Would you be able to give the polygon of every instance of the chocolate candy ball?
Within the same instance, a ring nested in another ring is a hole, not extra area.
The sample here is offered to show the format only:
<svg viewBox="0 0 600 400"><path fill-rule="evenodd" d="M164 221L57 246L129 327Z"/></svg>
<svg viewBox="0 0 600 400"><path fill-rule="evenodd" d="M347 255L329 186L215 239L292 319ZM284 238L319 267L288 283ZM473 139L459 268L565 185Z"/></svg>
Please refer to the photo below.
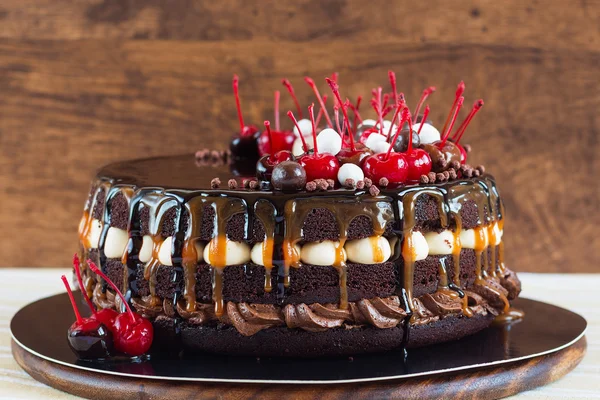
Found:
<svg viewBox="0 0 600 400"><path fill-rule="evenodd" d="M401 131L394 145L394 151L399 152L405 152L408 148L408 143L410 134L409 133L409 129L406 125ZM412 140L412 144L413 148L418 148L420 144L420 140L419 136L416 131L413 130Z"/></svg>
<svg viewBox="0 0 600 400"><path fill-rule="evenodd" d="M440 173L448 169L453 161L461 162L461 153L457 146L453 142L447 141L442 148L440 141L429 144L424 144L420 147L429 154L432 162L432 172Z"/></svg>
<svg viewBox="0 0 600 400"><path fill-rule="evenodd" d="M278 190L286 192L294 192L302 189L306 184L307 179L305 170L300 164L294 161L284 161L275 166L272 172L271 178L271 182L275 190Z"/></svg>

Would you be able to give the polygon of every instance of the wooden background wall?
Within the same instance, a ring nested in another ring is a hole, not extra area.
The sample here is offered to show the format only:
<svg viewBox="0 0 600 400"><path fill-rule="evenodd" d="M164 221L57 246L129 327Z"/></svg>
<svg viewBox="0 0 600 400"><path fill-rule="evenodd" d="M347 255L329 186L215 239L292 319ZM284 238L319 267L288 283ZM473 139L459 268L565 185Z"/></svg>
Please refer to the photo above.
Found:
<svg viewBox="0 0 600 400"><path fill-rule="evenodd" d="M434 121L442 122L449 108L457 82L466 80L466 105L483 96L486 105L469 130L467 141L474 147L473 163L482 162L497 177L507 206L506 245L510 265L520 271L599 271L600 227L600 3L589 1L431 1L423 2L331 0L264 1L70 0L5 0L0 3L0 219L3 235L0 245L0 266L67 266L76 247L76 229L93 171L104 163L125 158L184 152L205 147L223 148L237 125L231 87L231 74L239 73L246 119L259 124L272 115L272 90L281 88L279 78L288 76L305 102L313 98L301 78L308 74L319 80L333 71L339 71L343 93L353 96L387 80L387 70L393 67L411 104L426 85L439 87L430 102ZM284 93L284 110L293 105Z"/></svg>

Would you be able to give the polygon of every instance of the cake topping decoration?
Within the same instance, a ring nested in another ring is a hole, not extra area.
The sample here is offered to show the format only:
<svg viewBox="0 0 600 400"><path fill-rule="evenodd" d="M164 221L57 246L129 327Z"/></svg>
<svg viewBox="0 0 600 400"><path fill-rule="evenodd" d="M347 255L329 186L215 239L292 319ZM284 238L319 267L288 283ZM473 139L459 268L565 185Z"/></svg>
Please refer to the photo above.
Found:
<svg viewBox="0 0 600 400"><path fill-rule="evenodd" d="M302 114L302 110L296 95L295 94L293 87L289 80L283 78L282 83L286 88L290 94L293 100L297 110L299 118L303 118Z"/></svg>
<svg viewBox="0 0 600 400"><path fill-rule="evenodd" d="M334 128L331 120L327 112L325 104L315 83L310 77L305 77L305 82L310 86L314 93L320 105L327 123L330 128ZM341 101L338 97L338 100L341 104Z"/></svg>
<svg viewBox="0 0 600 400"><path fill-rule="evenodd" d="M62 275L61 278L68 293L71 304L77 320L70 326L67 332L68 343L70 347L77 356L82 359L101 359L109 357L113 348L113 339L110 330L101 322L93 318L83 318L78 309L72 291L65 275Z"/></svg>
<svg viewBox="0 0 600 400"><path fill-rule="evenodd" d="M283 191L284 192L294 192L302 189L306 184L306 173L303 167L299 163L289 160L288 161L284 161L275 166L272 173L271 182L274 189Z"/></svg>
<svg viewBox="0 0 600 400"><path fill-rule="evenodd" d="M127 301L119 289L92 261L88 260L88 265L91 270L105 280L121 299L127 311L118 315L115 319L112 327L110 328L113 336L115 350L131 356L139 356L145 354L151 347L154 335L153 327L149 320L132 311Z"/></svg>
<svg viewBox="0 0 600 400"><path fill-rule="evenodd" d="M278 164L284 161L293 160L294 157L291 151L285 150L280 150L275 153L267 154L262 156L258 161L256 167L256 173L257 177L260 181L269 182L271 181L271 175L274 167ZM273 133L270 128L270 124L269 120L264 122L266 136L270 142L273 137Z"/></svg>
<svg viewBox="0 0 600 400"><path fill-rule="evenodd" d="M252 125L247 126L244 122L240 104L239 91L239 77L235 74L233 77L233 88L240 129L239 135L235 136L230 145L230 150L233 158L245 158L258 159L259 153L257 143L258 129Z"/></svg>

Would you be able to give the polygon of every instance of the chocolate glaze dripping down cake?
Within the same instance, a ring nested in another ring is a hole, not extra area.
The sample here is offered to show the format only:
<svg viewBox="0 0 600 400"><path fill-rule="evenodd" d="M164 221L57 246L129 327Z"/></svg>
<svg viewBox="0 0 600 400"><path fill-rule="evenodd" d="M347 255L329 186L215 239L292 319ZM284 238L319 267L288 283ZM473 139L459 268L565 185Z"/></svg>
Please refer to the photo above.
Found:
<svg viewBox="0 0 600 400"><path fill-rule="evenodd" d="M178 347L233 354L311 356L382 351L403 346L419 346L456 339L488 327L495 315L506 312L521 289L515 274L504 266L502 237L504 211L494 179L489 174L439 183L382 187L376 196L369 188L287 192L250 189L224 165L196 167L193 154L116 163L100 170L93 184L80 226L81 257L93 259L126 294L137 311L153 320L157 334L156 348ZM84 270L85 288L99 307L116 307L115 296L90 270ZM214 187L214 176L225 182L235 179L236 184L223 189Z"/></svg>

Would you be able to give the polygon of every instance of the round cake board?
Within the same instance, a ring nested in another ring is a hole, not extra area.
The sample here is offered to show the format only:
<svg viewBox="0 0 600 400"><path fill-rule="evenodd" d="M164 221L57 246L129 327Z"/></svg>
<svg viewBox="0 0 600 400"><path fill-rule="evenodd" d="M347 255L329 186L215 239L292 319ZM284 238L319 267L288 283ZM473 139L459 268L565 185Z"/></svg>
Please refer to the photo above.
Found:
<svg viewBox="0 0 600 400"><path fill-rule="evenodd" d="M559 351L530 359L492 367L426 377L363 383L324 385L252 384L218 383L171 381L116 376L71 368L42 359L19 346L16 342L12 341L12 353L18 364L35 379L59 390L90 399L150 399L167 398L171 400L184 399L233 399L250 398L273 399L291 398L298 399L379 398L412 399L444 398L465 399L490 399L501 398L544 385L557 380L575 368L583 358L587 346L586 337Z"/></svg>

